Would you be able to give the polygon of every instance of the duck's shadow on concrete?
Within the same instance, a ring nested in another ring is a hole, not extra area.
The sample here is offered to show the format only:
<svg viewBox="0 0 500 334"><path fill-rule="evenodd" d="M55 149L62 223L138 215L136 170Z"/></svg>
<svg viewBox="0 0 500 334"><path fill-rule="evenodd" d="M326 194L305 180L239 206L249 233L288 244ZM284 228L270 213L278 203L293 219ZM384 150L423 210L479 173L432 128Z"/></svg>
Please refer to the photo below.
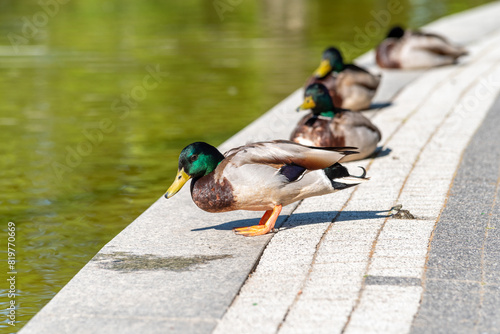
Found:
<svg viewBox="0 0 500 334"><path fill-rule="evenodd" d="M383 102L373 103L371 104L368 110L372 111L386 108L391 106L392 104L392 102L388 101L387 102Z"/></svg>
<svg viewBox="0 0 500 334"><path fill-rule="evenodd" d="M317 212L292 214L291 216L283 215L279 217L275 227L282 229L287 229L305 225L330 222L337 216L338 212L336 211L319 211ZM335 220L336 222L349 221L353 221L365 219L374 219L386 217L389 213L389 211L343 211ZM213 229L218 230L231 230L234 228L255 225L259 223L260 218L254 218L250 219L244 219L232 221L216 225L193 229L190 231L201 231Z"/></svg>
<svg viewBox="0 0 500 334"><path fill-rule="evenodd" d="M387 147L378 147L377 150L368 158L379 158L387 156L391 154L392 150L391 148Z"/></svg>
<svg viewBox="0 0 500 334"><path fill-rule="evenodd" d="M375 151L375 152L368 156L363 159L375 159L387 156L391 154L392 150L392 148L379 146ZM349 162L351 163L355 163L355 161L353 162Z"/></svg>

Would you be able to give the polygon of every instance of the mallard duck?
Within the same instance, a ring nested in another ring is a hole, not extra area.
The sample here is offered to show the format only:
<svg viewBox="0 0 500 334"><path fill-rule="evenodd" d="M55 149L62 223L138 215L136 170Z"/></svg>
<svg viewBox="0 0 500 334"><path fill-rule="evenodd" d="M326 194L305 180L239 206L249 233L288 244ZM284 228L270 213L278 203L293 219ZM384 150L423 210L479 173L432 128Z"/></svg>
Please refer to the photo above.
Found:
<svg viewBox="0 0 500 334"><path fill-rule="evenodd" d="M223 155L215 147L203 142L196 142L185 147L180 154L178 172L173 183L164 196L168 199L175 195L191 177L191 195L194 202L201 209L210 212L221 212L239 210L265 211L258 225L247 227L236 228L235 232L240 235L249 236L263 235L272 230L282 207L308 197L322 195L348 188L366 180L364 168L362 176L352 176L338 161L346 156L357 153L353 147L335 148L321 148L309 147L283 140L259 142L231 149Z"/></svg>
<svg viewBox="0 0 500 334"><path fill-rule="evenodd" d="M395 26L389 32L385 40L380 43L376 49L376 61L379 66L383 68L393 68L410 69L429 68L438 66L454 64L460 56L466 55L467 51L462 47L451 44L448 40L441 36L434 34L419 31L405 30L399 26Z"/></svg>
<svg viewBox="0 0 500 334"><path fill-rule="evenodd" d="M381 139L381 134L377 127L368 119L360 113L347 110L341 109L335 107L326 87L324 85L316 83L307 87L303 104L296 111L310 109L313 111L301 119L291 135L290 140L304 145L321 146L356 146L360 154L347 156L342 161L348 161L362 159L370 155L375 151L377 144Z"/></svg>
<svg viewBox="0 0 500 334"><path fill-rule="evenodd" d="M342 56L339 50L331 46L323 52L321 63L314 73L306 82L305 88L314 83L321 83L327 87L335 105L339 107L356 111L368 109L379 85L380 81L380 75L374 75L364 69L353 64L344 64Z"/></svg>

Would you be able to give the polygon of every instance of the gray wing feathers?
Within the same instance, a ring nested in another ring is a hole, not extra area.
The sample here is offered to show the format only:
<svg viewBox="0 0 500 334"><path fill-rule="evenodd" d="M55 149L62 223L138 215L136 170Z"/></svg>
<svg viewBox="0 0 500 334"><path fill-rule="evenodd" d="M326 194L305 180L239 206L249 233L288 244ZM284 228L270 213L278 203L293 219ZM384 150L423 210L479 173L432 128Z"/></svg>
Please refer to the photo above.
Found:
<svg viewBox="0 0 500 334"><path fill-rule="evenodd" d="M237 166L245 164L274 164L278 165L289 164L296 164L304 167L310 170L321 169L328 167L339 161L345 156L352 153L353 147L343 148L319 148L309 147L288 141L280 140L275 141L255 143L233 149L226 152L224 157L231 157L231 163Z"/></svg>
<svg viewBox="0 0 500 334"><path fill-rule="evenodd" d="M450 42L440 36L435 35L431 34L413 34L409 36L409 41L411 40L412 47L417 48L428 50L437 54L446 55L458 58L458 57L467 53L463 47L451 44Z"/></svg>

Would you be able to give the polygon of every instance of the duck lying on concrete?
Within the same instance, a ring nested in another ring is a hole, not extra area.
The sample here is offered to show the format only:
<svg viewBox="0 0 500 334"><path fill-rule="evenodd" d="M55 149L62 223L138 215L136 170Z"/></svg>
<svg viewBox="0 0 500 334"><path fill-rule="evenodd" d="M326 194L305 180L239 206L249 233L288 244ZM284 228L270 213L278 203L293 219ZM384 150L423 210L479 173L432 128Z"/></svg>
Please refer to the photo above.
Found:
<svg viewBox="0 0 500 334"><path fill-rule="evenodd" d="M417 69L422 68L428 68L446 65L454 64L460 56L466 55L467 51L463 47L451 44L447 39L439 35L411 30L405 30L399 26L394 26L389 32L385 40L380 43L376 49L376 61L379 66L383 68Z"/></svg>
<svg viewBox="0 0 500 334"><path fill-rule="evenodd" d="M354 147L334 148L323 148L309 147L288 141L279 140L267 142L259 142L231 149L223 155L215 147L203 142L196 142L185 147L180 154L178 172L174 181L164 196L168 199L175 195L191 177L191 196L197 206L208 212L222 212L236 210L266 211L258 225L246 227L236 228L235 233L247 236L254 236L266 234L273 229L277 218L281 211L282 207L305 198L327 194L353 186L367 180L364 168L362 176L352 176L345 167L338 163L342 158L357 153Z"/></svg>
<svg viewBox="0 0 500 334"><path fill-rule="evenodd" d="M312 111L301 119L291 135L290 140L305 145L326 147L333 146L352 146L357 147L359 154L346 156L342 161L348 161L362 159L372 154L377 149L377 144L381 139L381 134L378 128L367 118L360 113L342 109L336 108L325 86L321 84L312 84L306 88L304 102L296 111L311 109Z"/></svg>
<svg viewBox="0 0 500 334"><path fill-rule="evenodd" d="M353 64L344 64L342 56L339 50L331 46L323 52L322 59L320 65L314 73L306 82L305 88L314 83L320 83L326 86L335 105L342 108L356 111L369 109L372 100L379 85L381 76L372 74L366 70Z"/></svg>

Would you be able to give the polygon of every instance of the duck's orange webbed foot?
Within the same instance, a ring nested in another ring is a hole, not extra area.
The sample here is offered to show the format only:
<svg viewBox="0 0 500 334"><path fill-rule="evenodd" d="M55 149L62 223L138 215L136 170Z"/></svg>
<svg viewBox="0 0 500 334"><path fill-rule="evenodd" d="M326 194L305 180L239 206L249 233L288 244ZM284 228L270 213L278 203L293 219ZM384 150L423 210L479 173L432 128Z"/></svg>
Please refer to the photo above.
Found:
<svg viewBox="0 0 500 334"><path fill-rule="evenodd" d="M277 205L271 210L267 210L259 222L259 225L256 225L247 227L243 227L232 229L237 234L245 236L255 236L262 235L266 234L273 229L276 221L282 209L282 205Z"/></svg>

